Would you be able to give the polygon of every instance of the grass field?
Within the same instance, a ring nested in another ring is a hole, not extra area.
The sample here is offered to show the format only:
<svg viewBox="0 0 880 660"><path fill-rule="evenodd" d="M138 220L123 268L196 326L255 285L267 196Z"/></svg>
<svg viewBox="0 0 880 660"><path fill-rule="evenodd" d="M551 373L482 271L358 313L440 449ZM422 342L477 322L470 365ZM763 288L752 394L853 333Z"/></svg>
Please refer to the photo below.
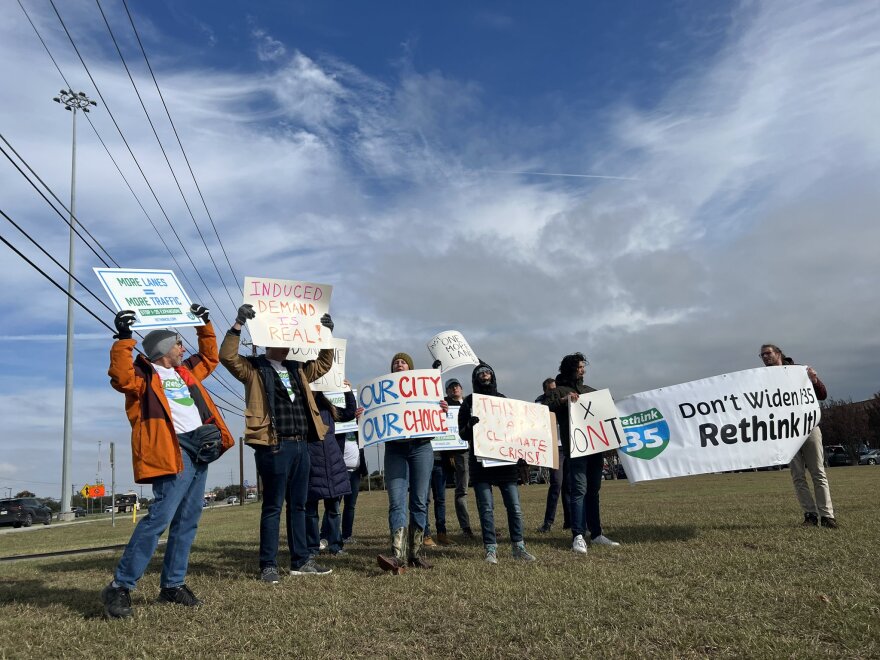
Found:
<svg viewBox="0 0 880 660"><path fill-rule="evenodd" d="M98 594L111 575L119 553L0 564L0 656L5 658L306 657L738 657L795 658L821 657L880 658L880 580L874 553L879 546L880 467L830 469L829 477L840 529L803 528L787 471L704 476L631 486L624 482L604 482L602 494L605 533L624 544L618 548L591 548L587 557L575 556L560 523L547 537L533 533L542 516L546 486L522 486L527 546L539 559L533 566L512 562L507 544L499 537L499 565L483 564L481 544L461 542L454 547L429 553L435 569L395 577L379 572L374 555L387 549L387 501L384 492L363 493L358 503L357 540L346 557L321 559L335 571L323 577L283 577L280 586L265 585L256 580L259 506L225 507L205 512L192 553L188 583L206 605L196 610L156 605L162 547L132 597L137 612L131 621L102 621ZM126 542L132 527L124 518L112 530L109 521L0 535L0 556ZM507 527L499 495L495 494L498 525ZM448 511L451 532L457 532L450 492ZM470 511L476 521L476 509L471 492ZM286 548L278 564L287 565Z"/></svg>

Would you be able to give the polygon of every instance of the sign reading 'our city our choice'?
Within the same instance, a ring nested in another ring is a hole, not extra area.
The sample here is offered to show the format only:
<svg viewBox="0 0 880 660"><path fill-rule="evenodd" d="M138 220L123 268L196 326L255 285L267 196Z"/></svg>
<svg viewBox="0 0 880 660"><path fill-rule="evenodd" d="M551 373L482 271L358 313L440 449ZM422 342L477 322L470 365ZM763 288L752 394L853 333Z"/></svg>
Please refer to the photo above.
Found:
<svg viewBox="0 0 880 660"><path fill-rule="evenodd" d="M255 345L266 347L313 348L331 348L332 335L329 329L321 325L320 318L329 311L332 289L330 285L288 280L252 277L244 277L244 303L252 305L256 315L254 319L248 321L247 326Z"/></svg>
<svg viewBox="0 0 880 660"><path fill-rule="evenodd" d="M618 454L630 482L786 464L791 460L820 420L819 403L804 366L765 367L727 374L632 395L616 402L625 438Z"/></svg>
<svg viewBox="0 0 880 660"><path fill-rule="evenodd" d="M138 318L132 327L136 329L147 329L174 326L198 326L204 324L190 312L191 301L182 287L173 271L136 269L94 268L94 271L117 311L134 310Z"/></svg>
<svg viewBox="0 0 880 660"><path fill-rule="evenodd" d="M359 405L365 409L358 423L359 438L362 448L389 441L448 435L447 417L440 405L443 398L442 377L439 370L421 369L388 374L359 385L357 389Z"/></svg>

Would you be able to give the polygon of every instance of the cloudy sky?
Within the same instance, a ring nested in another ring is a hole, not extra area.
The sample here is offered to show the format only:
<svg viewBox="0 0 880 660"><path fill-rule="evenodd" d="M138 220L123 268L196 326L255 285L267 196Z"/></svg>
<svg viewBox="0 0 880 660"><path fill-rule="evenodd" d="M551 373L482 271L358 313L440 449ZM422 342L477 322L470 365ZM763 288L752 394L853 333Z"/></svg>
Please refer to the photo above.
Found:
<svg viewBox="0 0 880 660"><path fill-rule="evenodd" d="M758 350L762 342L775 342L798 361L815 366L834 398L865 399L880 388L880 313L877 306L880 187L880 7L876 2L610 3L407 3L388 6L344 3L129 0L129 8L235 274L332 283L336 335L349 339L348 375L354 383L387 372L391 355L403 349L429 367L426 343L438 330L460 329L483 359L496 367L501 391L531 401L566 352L583 351L590 359L587 382L622 395L760 365ZM95 2L55 3L95 82L90 80L48 0L21 0L70 84L99 101L89 124L78 118L77 215L115 261L128 268L171 268L188 281L189 296L211 308L221 335L240 301L238 289L171 130L121 0L100 2L184 192L179 192ZM60 496L64 366L65 296L4 245L0 398L0 487ZM50 100L65 84L17 2L0 3L0 74L7 99L0 107L0 133L65 203L70 191L70 115ZM73 483L78 487L99 477L109 482L108 443L117 442L119 488L133 486L123 401L106 379L110 332L80 309L76 321ZM5 158L0 166L0 207L53 256L66 263L67 226ZM4 219L0 234L61 283L64 273ZM75 273L101 297L92 268L103 264L79 242ZM226 484L238 470L237 450L210 468L209 484ZM241 387L221 368L211 388L236 408ZM109 324L113 316L82 289L77 296ZM109 115L116 120L157 197L153 196ZM138 197L136 201L96 135L97 131ZM241 418L229 414L232 431L241 433ZM255 478L249 449L245 478Z"/></svg>

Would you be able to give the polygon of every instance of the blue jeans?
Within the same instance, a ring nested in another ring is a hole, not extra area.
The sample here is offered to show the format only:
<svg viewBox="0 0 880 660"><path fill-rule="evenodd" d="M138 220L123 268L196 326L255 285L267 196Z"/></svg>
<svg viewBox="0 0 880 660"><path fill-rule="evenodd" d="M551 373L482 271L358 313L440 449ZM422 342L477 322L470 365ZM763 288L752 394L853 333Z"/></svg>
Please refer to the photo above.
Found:
<svg viewBox="0 0 880 660"><path fill-rule="evenodd" d="M190 551L202 512L208 464L195 464L187 452L182 450L184 469L180 474L160 477L152 482L154 501L150 506L148 514L141 519L134 531L116 568L114 578L117 584L131 590L144 573L157 546L161 534L170 526L164 557L160 583L163 588L177 587L185 583Z"/></svg>
<svg viewBox="0 0 880 660"><path fill-rule="evenodd" d="M282 506L286 501L286 526L291 568L298 569L310 559L306 535L306 506L310 465L309 451L305 441L286 440L275 446L260 446L255 448L255 458L257 470L263 482L263 500L260 524L260 545L259 558L260 568L277 566L280 520Z"/></svg>
<svg viewBox="0 0 880 660"><path fill-rule="evenodd" d="M550 481L547 496L544 519L544 524L549 526L554 523L560 492L562 493L563 521L563 527L571 527L570 507L571 495L570 480L567 473L569 459L560 452L559 459L560 469L550 470Z"/></svg>
<svg viewBox="0 0 880 660"><path fill-rule="evenodd" d="M473 484L482 531L482 538L484 545L493 545L497 544L494 520L494 501L491 484L484 482L478 482ZM516 543L523 540L523 516L516 482L507 482L497 486L501 493L505 508L506 508L511 542Z"/></svg>
<svg viewBox="0 0 880 660"><path fill-rule="evenodd" d="M428 502L430 503L432 492L434 500L434 508L436 531L439 534L446 534L446 471L442 463L435 462L432 469L429 487ZM426 525L425 532L426 536L430 534L430 525L428 520Z"/></svg>
<svg viewBox="0 0 880 660"><path fill-rule="evenodd" d="M409 526L423 531L427 524L427 498L430 478L433 465L433 450L429 440L418 439L404 442L392 441L385 444L384 469L389 502L389 527L392 533L397 529ZM410 509L407 514L407 501Z"/></svg>
<svg viewBox="0 0 880 660"><path fill-rule="evenodd" d="M309 500L306 505L307 533L307 542L310 555L315 557L319 552L319 545L321 537L329 542L327 549L334 554L342 549L340 506L341 497L318 500ZM324 513L319 532L319 525L318 504L320 500L324 502Z"/></svg>
<svg viewBox="0 0 880 660"><path fill-rule="evenodd" d="M569 469L569 476L571 483L571 507L570 511L572 536L584 535L588 529L591 539L602 535L602 530L599 505L599 492L602 481L603 457L600 453L582 457L568 459Z"/></svg>
<svg viewBox="0 0 880 660"><path fill-rule="evenodd" d="M351 494L343 496L342 523L342 528L341 533L343 539L350 539L353 535L353 528L357 499L360 488L361 476L357 468L349 472L349 477L351 489Z"/></svg>

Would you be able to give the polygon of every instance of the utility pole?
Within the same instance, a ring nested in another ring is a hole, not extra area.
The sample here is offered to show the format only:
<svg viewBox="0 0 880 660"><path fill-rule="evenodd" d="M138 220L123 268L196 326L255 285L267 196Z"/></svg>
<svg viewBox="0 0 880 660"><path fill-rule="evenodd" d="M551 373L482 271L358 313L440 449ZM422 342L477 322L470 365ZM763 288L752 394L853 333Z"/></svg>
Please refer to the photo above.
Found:
<svg viewBox="0 0 880 660"><path fill-rule="evenodd" d="M58 97L52 99L63 106L72 113L72 155L70 207L69 258L68 268L69 274L68 282L66 354L65 394L62 468L62 499L59 520L71 520L75 517L71 509L70 479L72 444L73 387L74 291L74 255L75 198L76 164L76 116L78 111L89 112L89 107L98 105L82 92L75 93L71 90L61 90Z"/></svg>

